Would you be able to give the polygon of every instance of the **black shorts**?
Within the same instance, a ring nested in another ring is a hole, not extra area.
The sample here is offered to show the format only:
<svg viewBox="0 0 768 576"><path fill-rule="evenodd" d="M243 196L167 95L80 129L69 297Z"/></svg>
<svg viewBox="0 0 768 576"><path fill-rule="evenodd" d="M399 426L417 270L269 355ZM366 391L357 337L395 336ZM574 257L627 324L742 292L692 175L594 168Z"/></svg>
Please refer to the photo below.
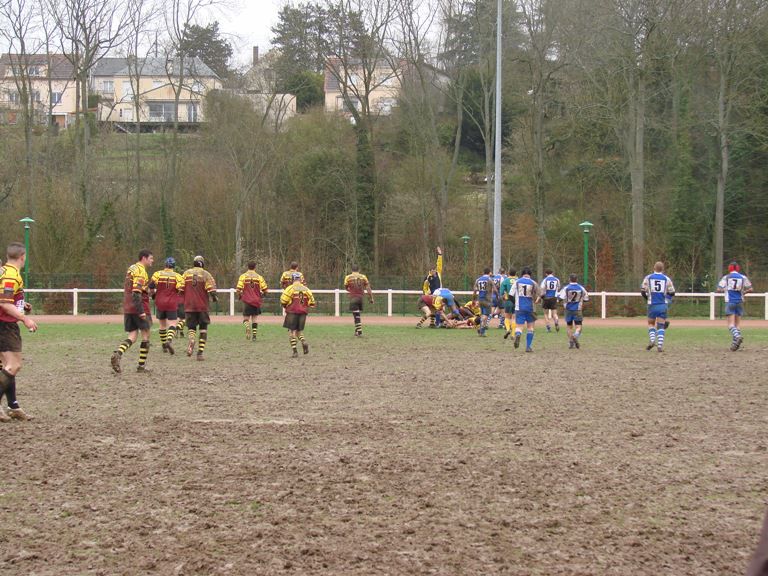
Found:
<svg viewBox="0 0 768 576"><path fill-rule="evenodd" d="M156 316L158 320L177 320L178 316L178 310L173 310L169 311L157 310Z"/></svg>
<svg viewBox="0 0 768 576"><path fill-rule="evenodd" d="M207 328L210 323L210 317L208 312L187 312L185 315L187 328L190 330L196 330L198 329L203 330L207 329Z"/></svg>
<svg viewBox="0 0 768 576"><path fill-rule="evenodd" d="M293 331L303 331L306 323L307 314L303 314L287 313L284 318L283 327Z"/></svg>
<svg viewBox="0 0 768 576"><path fill-rule="evenodd" d="M349 312L363 312L363 296L349 296Z"/></svg>
<svg viewBox="0 0 768 576"><path fill-rule="evenodd" d="M0 352L22 352L22 342L19 328L17 322L0 322Z"/></svg>
<svg viewBox="0 0 768 576"><path fill-rule="evenodd" d="M249 305L251 304L244 303L243 316L247 317L250 316L256 316L261 315L262 312L260 307Z"/></svg>
<svg viewBox="0 0 768 576"><path fill-rule="evenodd" d="M140 330L149 330L152 322L151 314L146 314L146 316L143 320L138 314L124 314L124 330L129 333Z"/></svg>
<svg viewBox="0 0 768 576"><path fill-rule="evenodd" d="M557 306L557 300L556 296L551 298L543 298L542 301L542 308L546 310L556 310Z"/></svg>
<svg viewBox="0 0 768 576"><path fill-rule="evenodd" d="M178 319L185 319L185 312L183 303L180 303L177 308L177 313Z"/></svg>

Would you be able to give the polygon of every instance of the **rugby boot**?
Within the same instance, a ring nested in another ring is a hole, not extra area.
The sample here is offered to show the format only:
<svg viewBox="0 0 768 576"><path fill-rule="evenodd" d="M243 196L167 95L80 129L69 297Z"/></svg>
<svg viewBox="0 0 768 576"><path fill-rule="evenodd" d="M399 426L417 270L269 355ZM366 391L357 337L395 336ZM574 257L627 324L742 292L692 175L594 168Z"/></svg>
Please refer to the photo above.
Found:
<svg viewBox="0 0 768 576"><path fill-rule="evenodd" d="M533 351L534 350L530 347L526 347L526 348L525 352L529 352L532 353Z"/></svg>
<svg viewBox="0 0 768 576"><path fill-rule="evenodd" d="M186 355L189 357L193 356L195 341L191 339L189 339L188 346L187 345Z"/></svg>
<svg viewBox="0 0 768 576"><path fill-rule="evenodd" d="M569 349L574 349L575 347L575 342L572 340L570 340L569 343Z"/></svg>
<svg viewBox="0 0 768 576"><path fill-rule="evenodd" d="M559 332L560 331L560 327L559 323L556 322L555 324L555 328L556 332Z"/></svg>
<svg viewBox="0 0 768 576"><path fill-rule="evenodd" d="M303 341L302 344L303 354L305 354L305 355L309 353L309 346L307 342Z"/></svg>
<svg viewBox="0 0 768 576"><path fill-rule="evenodd" d="M735 340L736 350L738 350L739 349L743 342L743 338L744 337L740 336Z"/></svg>
<svg viewBox="0 0 768 576"><path fill-rule="evenodd" d="M27 414L24 410L20 408L14 409L8 409L8 414L12 420L13 419L23 421L30 421L34 419L34 416Z"/></svg>
<svg viewBox="0 0 768 576"><path fill-rule="evenodd" d="M0 408L0 422L9 422L13 419L7 415L5 411L1 406Z"/></svg>
<svg viewBox="0 0 768 576"><path fill-rule="evenodd" d="M663 353L663 347L658 345L657 350L659 353Z"/></svg>
<svg viewBox="0 0 768 576"><path fill-rule="evenodd" d="M115 351L111 357L111 367L115 373L121 373L121 364L120 366L121 355L119 352Z"/></svg>
<svg viewBox="0 0 768 576"><path fill-rule="evenodd" d="M578 349L580 348L579 340L578 337L574 337L573 340L575 348Z"/></svg>
<svg viewBox="0 0 768 576"><path fill-rule="evenodd" d="M196 360L199 361L204 361L204 357L202 352L198 352L196 355Z"/></svg>
<svg viewBox="0 0 768 576"><path fill-rule="evenodd" d="M519 348L521 336L521 333L517 333L515 334L514 343L514 347L515 349Z"/></svg>
<svg viewBox="0 0 768 576"><path fill-rule="evenodd" d="M167 343L163 343L162 345L162 349L163 353L168 353L168 345Z"/></svg>
<svg viewBox="0 0 768 576"><path fill-rule="evenodd" d="M144 365L141 365L137 366L137 372L140 373L151 373L151 370L149 369Z"/></svg>
<svg viewBox="0 0 768 576"><path fill-rule="evenodd" d="M510 331L506 331L504 335L504 338L505 340L508 339L511 334L511 332Z"/></svg>
<svg viewBox="0 0 768 576"><path fill-rule="evenodd" d="M175 351L173 347L172 342L167 342L165 345L167 351L170 355L174 355L175 353Z"/></svg>
<svg viewBox="0 0 768 576"><path fill-rule="evenodd" d="M298 358L299 356L298 351L295 349L293 349L291 358Z"/></svg>
<svg viewBox="0 0 768 576"><path fill-rule="evenodd" d="M653 349L655 345L655 343L654 342L650 342L646 347L646 350L649 351Z"/></svg>

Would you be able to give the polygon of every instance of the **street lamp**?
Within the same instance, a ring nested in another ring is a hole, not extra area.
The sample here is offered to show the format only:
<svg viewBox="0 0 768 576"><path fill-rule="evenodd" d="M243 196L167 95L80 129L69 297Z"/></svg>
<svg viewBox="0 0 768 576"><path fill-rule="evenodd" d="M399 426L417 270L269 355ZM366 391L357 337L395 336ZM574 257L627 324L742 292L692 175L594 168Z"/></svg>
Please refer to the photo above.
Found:
<svg viewBox="0 0 768 576"><path fill-rule="evenodd" d="M471 237L467 235L460 237L463 242L464 248L464 291L468 290L468 244Z"/></svg>
<svg viewBox="0 0 768 576"><path fill-rule="evenodd" d="M30 224L35 222L32 218L26 217L19 220L19 222L24 223L24 230L25 250L26 256L24 270L24 285L28 287L29 255L30 250L29 246Z"/></svg>
<svg viewBox="0 0 768 576"><path fill-rule="evenodd" d="M585 221L580 224L583 232L584 244L583 263L584 271L583 278L584 286L587 287L588 283L588 253L589 237L590 229L594 226L590 221Z"/></svg>

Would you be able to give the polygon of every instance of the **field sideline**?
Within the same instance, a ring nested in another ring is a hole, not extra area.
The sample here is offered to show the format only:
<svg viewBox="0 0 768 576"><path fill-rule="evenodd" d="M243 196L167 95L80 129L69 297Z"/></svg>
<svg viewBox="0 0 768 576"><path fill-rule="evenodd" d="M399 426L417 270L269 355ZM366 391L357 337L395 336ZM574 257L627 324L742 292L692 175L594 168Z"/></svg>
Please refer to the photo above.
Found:
<svg viewBox="0 0 768 576"><path fill-rule="evenodd" d="M743 574L756 541L768 496L765 398L768 328L747 326L743 351L728 352L729 336L723 322L700 321L692 328L673 318L663 354L645 351L644 319L633 319L631 329L588 320L580 351L568 350L565 335L537 330L533 355L513 348L494 327L484 339L471 330L420 330L364 316L364 338L353 338L351 318L314 317L307 324L310 353L292 361L285 330L265 321L256 342L246 342L238 318L214 317L204 363L161 353L156 331L148 362L151 374L136 374L137 349L128 350L120 376L111 373L108 356L123 336L121 323L52 323L40 316L40 332L23 334L26 364L18 379L19 400L37 420L0 426L7 440L0 494L0 573L37 575L192 574L258 575L263 574L436 574L714 576Z"/></svg>

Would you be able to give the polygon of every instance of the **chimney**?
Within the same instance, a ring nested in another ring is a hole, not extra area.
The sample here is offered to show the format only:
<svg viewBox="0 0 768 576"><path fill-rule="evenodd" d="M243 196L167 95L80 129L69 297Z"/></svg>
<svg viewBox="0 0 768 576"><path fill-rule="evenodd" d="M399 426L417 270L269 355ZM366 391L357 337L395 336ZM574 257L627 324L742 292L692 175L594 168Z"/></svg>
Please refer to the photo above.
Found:
<svg viewBox="0 0 768 576"><path fill-rule="evenodd" d="M259 59L259 47L257 46L253 46L253 64L255 67L258 63Z"/></svg>

